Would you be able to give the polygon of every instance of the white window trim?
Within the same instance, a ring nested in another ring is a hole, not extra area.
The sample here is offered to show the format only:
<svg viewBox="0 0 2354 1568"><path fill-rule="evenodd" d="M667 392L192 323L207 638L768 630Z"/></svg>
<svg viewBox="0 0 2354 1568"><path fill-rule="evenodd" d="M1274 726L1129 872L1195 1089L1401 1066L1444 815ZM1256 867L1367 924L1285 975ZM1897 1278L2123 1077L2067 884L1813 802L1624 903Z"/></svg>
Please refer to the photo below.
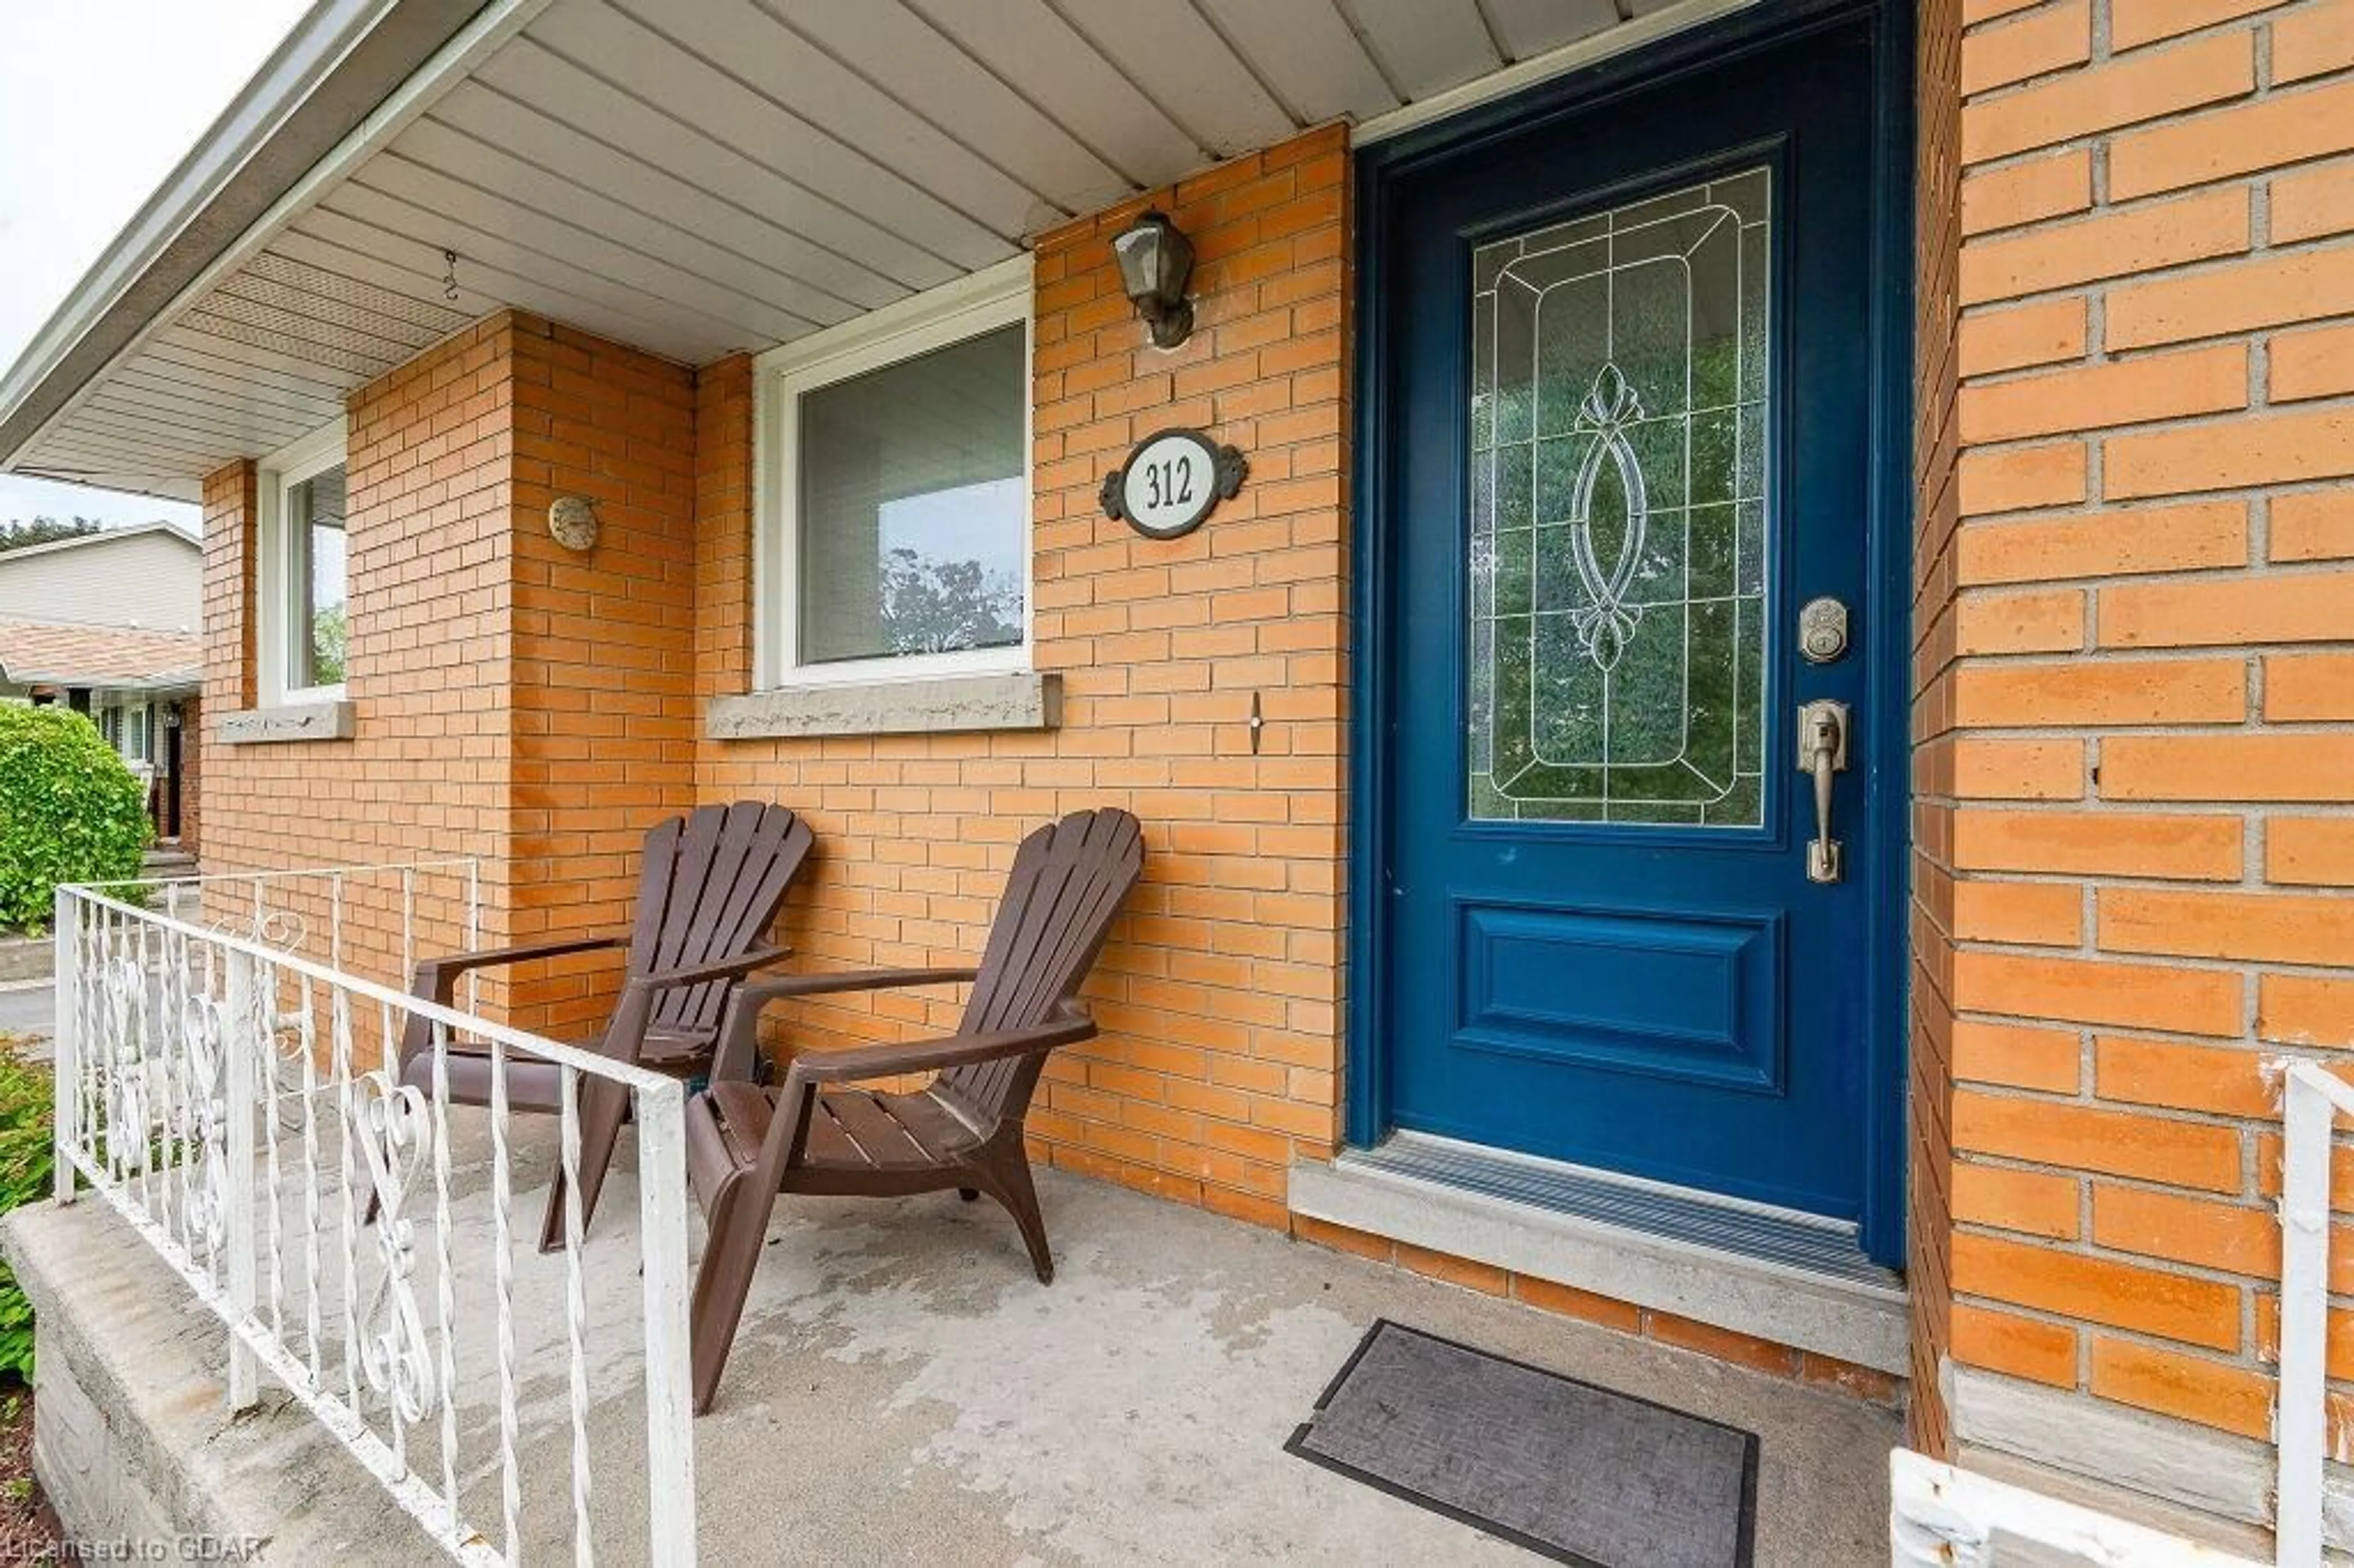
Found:
<svg viewBox="0 0 2354 1568"><path fill-rule="evenodd" d="M753 573L754 690L770 690L919 680L962 674L1026 673L1031 669L1035 598L1032 491L1033 257L1025 254L762 354L754 360L755 528ZM797 516L798 399L810 391L1018 323L1024 326L1023 384L1023 636L1010 647L801 664L799 661Z"/></svg>
<svg viewBox="0 0 2354 1568"><path fill-rule="evenodd" d="M261 663L258 686L263 703L274 705L340 701L345 696L345 683L298 688L286 683L292 661L296 537L286 523L286 496L295 485L339 464L348 464L348 420L340 417L263 460L258 478L259 519L255 583L257 619L256 654ZM346 607L350 601L349 556L346 551Z"/></svg>
<svg viewBox="0 0 2354 1568"><path fill-rule="evenodd" d="M156 762L155 719L152 700L124 694L115 694L101 698L94 695L89 716L102 736L127 766L153 765ZM133 748L134 735L143 743L141 748Z"/></svg>

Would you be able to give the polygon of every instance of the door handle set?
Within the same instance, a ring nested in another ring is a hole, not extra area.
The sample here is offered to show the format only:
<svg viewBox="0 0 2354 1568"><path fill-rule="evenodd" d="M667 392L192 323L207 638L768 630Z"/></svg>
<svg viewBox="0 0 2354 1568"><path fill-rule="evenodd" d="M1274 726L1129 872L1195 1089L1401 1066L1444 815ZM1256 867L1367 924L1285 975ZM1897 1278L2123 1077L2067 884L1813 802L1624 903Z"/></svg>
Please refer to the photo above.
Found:
<svg viewBox="0 0 2354 1568"><path fill-rule="evenodd" d="M1846 703L1832 699L1819 699L1802 703L1797 711L1797 769L1812 778L1817 832L1808 846L1807 870L1809 882L1833 885L1843 880L1843 845L1833 834L1833 776L1849 768L1850 707Z"/></svg>
<svg viewBox="0 0 2354 1568"><path fill-rule="evenodd" d="M1817 831L1808 846L1807 871L1809 882L1836 885L1843 880L1843 846L1832 832L1834 775L1849 768L1850 711L1848 704L1831 698L1802 702L1797 708L1797 768L1812 779ZM1847 653L1850 641L1850 615L1843 601L1829 596L1810 599L1800 610L1797 644L1800 654L1810 665L1835 663Z"/></svg>

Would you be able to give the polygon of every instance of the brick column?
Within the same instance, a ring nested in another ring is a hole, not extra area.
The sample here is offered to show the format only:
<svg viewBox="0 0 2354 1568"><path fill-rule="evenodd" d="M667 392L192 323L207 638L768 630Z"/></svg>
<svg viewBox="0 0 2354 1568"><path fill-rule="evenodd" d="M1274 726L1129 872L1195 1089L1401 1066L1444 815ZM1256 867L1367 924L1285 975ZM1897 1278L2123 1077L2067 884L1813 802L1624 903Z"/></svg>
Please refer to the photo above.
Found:
<svg viewBox="0 0 2354 1568"><path fill-rule="evenodd" d="M1916 36L1916 204L1914 604L1915 696L1911 731L1917 744L1911 816L1914 856L1909 1041L1908 1276L1912 1306L1909 1441L1934 1456L1946 1453L1949 1434L1937 1366L1951 1339L1951 931L1953 768L1951 688L1956 504L1954 467L1957 389L1955 359L1956 270L1959 247L1960 0L1925 0L1918 15Z"/></svg>
<svg viewBox="0 0 2354 1568"><path fill-rule="evenodd" d="M239 460L207 476L203 489L202 561L203 691L215 713L251 707L256 696L254 601L258 471L251 461Z"/></svg>
<svg viewBox="0 0 2354 1568"><path fill-rule="evenodd" d="M2180 1422L2211 1464L2256 1464L2269 1432L2278 1245L2276 1117L2264 1062L2285 1051L2335 1059L2354 1030L2354 0L1966 0L1960 52L1959 457L1951 630L1931 624L1924 772L1956 806L1923 805L1924 952L1951 945L1952 1362Z"/></svg>
<svg viewBox="0 0 2354 1568"><path fill-rule="evenodd" d="M201 696L190 696L181 701L181 749L179 846L190 855L200 856L202 852L203 704Z"/></svg>
<svg viewBox="0 0 2354 1568"><path fill-rule="evenodd" d="M358 714L355 736L345 740L225 747L207 736L203 761L206 868L208 872L323 867L476 855L484 862L484 941L504 938L511 729L511 318L504 313L465 329L348 397L348 694ZM205 724L217 734L224 715L253 706L262 694L254 623L259 522L255 465L243 461L212 475L206 483ZM398 882L377 876L349 887L343 925L345 966L376 981L407 984ZM421 879L416 912L418 950L455 950L464 945L463 876L448 873ZM323 889L304 885L285 894L323 943L328 914ZM207 907L232 918L222 891ZM494 983L486 997L495 1006L505 995Z"/></svg>
<svg viewBox="0 0 2354 1568"><path fill-rule="evenodd" d="M651 355L518 313L511 325L512 475L507 513L513 593L509 928L514 940L627 930L633 916L636 859L644 832L661 819L691 808L698 715L694 700L695 408L693 372ZM618 965L609 956L557 961L514 997L514 1022L560 1038L583 1038L602 1026L618 980ZM577 554L557 544L547 526L549 503L566 494L591 501L599 530L594 548Z"/></svg>

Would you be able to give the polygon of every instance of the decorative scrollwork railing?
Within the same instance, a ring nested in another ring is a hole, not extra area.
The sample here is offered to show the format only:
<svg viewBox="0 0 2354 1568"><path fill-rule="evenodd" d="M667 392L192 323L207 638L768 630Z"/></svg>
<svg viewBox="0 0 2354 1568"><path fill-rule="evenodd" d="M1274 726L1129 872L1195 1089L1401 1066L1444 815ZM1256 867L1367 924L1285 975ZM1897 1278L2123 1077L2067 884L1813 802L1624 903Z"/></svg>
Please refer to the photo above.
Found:
<svg viewBox="0 0 2354 1568"><path fill-rule="evenodd" d="M435 1368L412 1277L415 1266L415 1224L406 1213L408 1190L435 1142L429 1105L422 1091L397 1084L389 1073L378 1069L358 1077L352 1117L377 1218L373 1227L381 1269L362 1313L361 1368L371 1390L394 1404L409 1425L422 1422L436 1404Z"/></svg>
<svg viewBox="0 0 2354 1568"><path fill-rule="evenodd" d="M427 895L455 944L480 945L474 868L465 863L205 879L135 889L60 888L58 899L57 1198L95 1191L230 1329L229 1406L250 1409L265 1371L365 1465L440 1544L463 1563L515 1562L527 1542L568 1542L582 1563L622 1520L645 1519L645 1538L606 1544L661 1564L692 1563L695 1541L687 1357L684 1092L677 1081L422 1000L342 968L362 945L383 969L412 967L422 879L430 872L459 891ZM575 1181L557 1257L518 1252L512 1212L549 1173L534 1137L511 1125L507 1075L516 1062L557 1068L556 1165L578 1160L582 1078L604 1078L627 1089L641 1150L640 1220L626 1268L595 1272L630 1286L590 1295ZM591 1406L610 1427L614 1376L642 1377L646 1442L618 1477L598 1478L589 1445ZM460 1048L486 1056L494 1086L488 1112L452 1106L449 1062ZM429 1053L429 1087L387 1066L403 1040ZM525 1390L564 1389L567 1420L525 1405ZM591 1506L602 1489L643 1498L600 1519ZM346 902L372 914L366 944L345 932ZM397 917L397 956L383 938Z"/></svg>

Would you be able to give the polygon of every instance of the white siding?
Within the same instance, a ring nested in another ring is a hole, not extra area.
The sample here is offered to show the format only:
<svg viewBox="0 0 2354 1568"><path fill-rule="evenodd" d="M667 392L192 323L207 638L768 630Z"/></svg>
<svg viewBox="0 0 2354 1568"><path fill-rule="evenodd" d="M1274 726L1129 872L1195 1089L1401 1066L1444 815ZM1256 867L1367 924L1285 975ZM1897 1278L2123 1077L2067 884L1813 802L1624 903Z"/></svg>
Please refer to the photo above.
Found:
<svg viewBox="0 0 2354 1568"><path fill-rule="evenodd" d="M100 538L67 550L0 553L0 619L111 625L136 625L153 630L198 631L201 613L201 551L183 536L157 530L111 540Z"/></svg>

